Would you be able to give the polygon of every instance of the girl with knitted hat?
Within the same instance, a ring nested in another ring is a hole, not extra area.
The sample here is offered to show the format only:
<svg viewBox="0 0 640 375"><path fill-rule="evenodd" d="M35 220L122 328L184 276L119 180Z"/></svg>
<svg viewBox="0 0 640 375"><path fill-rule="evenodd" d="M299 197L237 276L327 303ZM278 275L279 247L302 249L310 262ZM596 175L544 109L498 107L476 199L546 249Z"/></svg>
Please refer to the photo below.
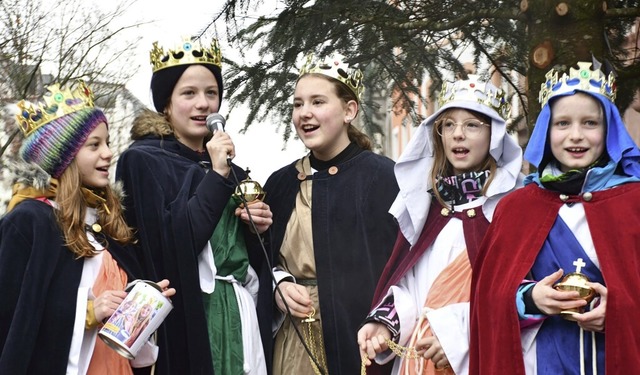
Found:
<svg viewBox="0 0 640 375"><path fill-rule="evenodd" d="M501 89L471 74L467 79L444 83L439 98L440 108L419 126L395 166L395 175L401 189L390 210L400 224L400 233L391 257L380 279L373 301L373 306L358 334L358 341L365 364L371 365L374 359L379 364L393 364L392 374L468 374L468 321L471 274L480 244L491 221L496 202L521 185L522 150L507 132L505 120L508 115L508 104ZM384 373L375 363L367 372L371 374Z"/></svg>
<svg viewBox="0 0 640 375"><path fill-rule="evenodd" d="M135 228L142 264L149 277L167 277L179 292L173 300L173 311L159 331L160 352L156 369L158 374L214 374L259 374L266 374L265 362L259 333L254 300L257 289L257 278L249 263L249 255L261 256L261 252L248 251L245 237L254 237L245 223L248 219L246 211L237 209L231 197L237 182L245 178L247 174L229 160L235 155L234 143L225 131L210 132L206 125L206 116L218 112L222 98L221 53L215 38L209 45L188 39L175 48L166 51L155 43L151 52L152 75L151 90L156 112L146 111L135 119L131 132L133 143L119 158L116 177L123 182L126 193L125 205L128 223ZM271 212L263 202L249 204L250 212L259 232L265 231L271 223Z"/></svg>
<svg viewBox="0 0 640 375"><path fill-rule="evenodd" d="M131 246L133 235L123 218L121 202L109 182L109 168L113 154L109 148L107 121L103 113L94 107L92 93L81 80L73 91L56 85L48 87L50 95L45 96L46 105L35 107L24 102L19 103L18 124L26 135L19 155L27 164L20 170L7 213L0 221L0 288L3 292L3 300L0 306L0 374L104 374L106 368L117 374L132 374L130 363L96 337L102 322L111 316L127 294L124 290L128 282L142 273ZM168 288L168 281L164 279L159 285ZM171 289L164 293L170 297L176 291Z"/></svg>
<svg viewBox="0 0 640 375"><path fill-rule="evenodd" d="M640 329L640 302L635 292L640 283L638 243L640 236L640 151L627 132L615 104L615 79L613 73L606 74L589 62L579 62L566 73L553 69L548 72L539 96L542 106L524 156L538 170L525 178L525 187L505 198L496 209L493 222L480 251L472 285L470 374L624 374L637 373L640 363L638 333Z"/></svg>

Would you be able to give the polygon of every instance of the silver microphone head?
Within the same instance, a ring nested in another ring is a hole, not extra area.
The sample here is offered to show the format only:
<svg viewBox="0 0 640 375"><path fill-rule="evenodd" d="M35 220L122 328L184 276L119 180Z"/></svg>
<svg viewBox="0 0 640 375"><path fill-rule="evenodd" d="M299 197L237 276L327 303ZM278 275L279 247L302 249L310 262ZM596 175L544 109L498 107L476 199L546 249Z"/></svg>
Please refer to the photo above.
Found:
<svg viewBox="0 0 640 375"><path fill-rule="evenodd" d="M226 121L224 117L218 113L210 113L206 118L206 125L207 129L213 133L214 133L219 130L225 131L224 130Z"/></svg>

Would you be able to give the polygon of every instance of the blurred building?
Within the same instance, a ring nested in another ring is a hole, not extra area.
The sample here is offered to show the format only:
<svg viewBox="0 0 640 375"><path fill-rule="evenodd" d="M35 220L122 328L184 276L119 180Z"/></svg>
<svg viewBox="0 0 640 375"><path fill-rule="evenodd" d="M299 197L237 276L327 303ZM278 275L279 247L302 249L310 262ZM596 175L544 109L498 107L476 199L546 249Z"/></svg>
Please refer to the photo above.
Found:
<svg viewBox="0 0 640 375"><path fill-rule="evenodd" d="M383 142L383 154L393 159L397 160L420 123L439 109L437 98L441 87L434 87L434 82L430 77L424 76L420 87L421 99L415 95L409 94L409 100L414 103L413 116L402 106L398 104L400 94L398 90L390 89L391 94L387 98L384 108L386 108L385 131L386 136ZM494 85L503 89L510 100L512 106L511 119L508 123L509 128L513 130L514 137L517 137L521 145L525 142L528 137L526 124L524 119L516 120L522 112L522 105L514 93L515 91L497 71L493 70L490 80ZM515 73L509 80L515 83L521 92L524 88L524 78ZM467 74L477 74L477 68L472 62L463 63ZM449 78L445 73L444 80L453 81L458 78L450 74Z"/></svg>

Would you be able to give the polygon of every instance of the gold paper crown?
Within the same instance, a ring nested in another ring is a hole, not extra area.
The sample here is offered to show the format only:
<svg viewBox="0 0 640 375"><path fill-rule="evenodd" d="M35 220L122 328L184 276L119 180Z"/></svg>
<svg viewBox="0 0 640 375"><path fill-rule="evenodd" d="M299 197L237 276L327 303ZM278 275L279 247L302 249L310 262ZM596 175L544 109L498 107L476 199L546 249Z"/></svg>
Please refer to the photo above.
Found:
<svg viewBox="0 0 640 375"><path fill-rule="evenodd" d="M26 137L42 126L58 118L82 109L94 107L93 98L93 93L83 80L79 80L73 90L69 87L61 88L59 82L47 87L48 92L43 95L44 104L37 104L34 108L34 105L24 100L20 101L17 105L20 110L16 117L18 125Z"/></svg>
<svg viewBox="0 0 640 375"><path fill-rule="evenodd" d="M345 84L352 91L360 102L365 89L362 81L363 79L363 75L361 70L356 68L351 68L348 63L343 62L344 56L336 53L331 56L327 56L323 61L314 58L314 55L311 53L306 56L306 61L300 70L299 76L311 73L319 73L335 79Z"/></svg>
<svg viewBox="0 0 640 375"><path fill-rule="evenodd" d="M450 102L456 100L470 101L479 103L495 110L501 117L505 119L509 116L511 107L507 101L504 92L489 82L480 81L478 75L468 75L468 79L464 80L459 80L452 83L444 82L438 98L439 103L441 107Z"/></svg>
<svg viewBox="0 0 640 375"><path fill-rule="evenodd" d="M169 49L166 53L163 47L158 46L158 42L154 42L150 54L150 59L153 73L166 68L180 65L195 64L211 64L222 68L222 56L217 39L213 38L208 48L204 47L199 41L193 41L186 39L178 46L174 49Z"/></svg>
<svg viewBox="0 0 640 375"><path fill-rule="evenodd" d="M558 80L558 71L555 69L550 70L545 76L546 82L541 85L541 90L539 94L539 101L543 107L553 96L575 90L579 90L586 91L603 95L613 102L616 96L615 76L612 72L607 76L599 69L592 70L592 62L577 62L578 69L571 67L568 76L565 72Z"/></svg>

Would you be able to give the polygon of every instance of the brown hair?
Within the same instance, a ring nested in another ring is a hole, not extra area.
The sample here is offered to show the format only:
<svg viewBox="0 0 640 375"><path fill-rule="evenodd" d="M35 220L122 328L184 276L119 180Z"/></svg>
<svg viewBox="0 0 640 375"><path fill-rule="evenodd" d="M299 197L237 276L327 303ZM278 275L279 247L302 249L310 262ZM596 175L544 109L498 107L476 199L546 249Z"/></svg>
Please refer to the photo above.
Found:
<svg viewBox="0 0 640 375"><path fill-rule="evenodd" d="M309 73L303 75L298 78L298 82L303 76L310 76L322 78L333 84L336 95L346 103L352 100L356 102L358 106L358 110L359 112L360 101L353 91L345 84L338 80L319 73ZM373 147L372 143L369 137L353 125L350 122L347 131L348 137L351 142L355 142L362 149L371 151Z"/></svg>
<svg viewBox="0 0 640 375"><path fill-rule="evenodd" d="M56 195L56 201L59 209L55 210L58 223L64 235L66 245L78 258L96 256L95 248L89 243L86 233L85 214L87 206L82 189L80 174L74 157L73 162L67 167L60 177ZM123 210L120 200L109 186L100 191L100 195L106 199L106 205L110 211L109 215L102 204L97 207L97 223L102 226L102 233L122 244L128 244L133 242L133 234L132 229L128 227L123 217Z"/></svg>
<svg viewBox="0 0 640 375"><path fill-rule="evenodd" d="M446 119L450 109L443 112L435 119L432 131L432 136L434 147L434 163L429 177L433 191L437 201L444 207L449 207L444 201L437 189L437 182L439 177L452 176L454 173L452 165L446 157L442 138L438 133L442 120ZM485 194L493 179L497 168L497 164L494 158L488 153L486 158L481 165L479 170L490 170L490 175L482 190L482 194ZM491 124L491 118L481 113L472 110L464 109L483 122Z"/></svg>

